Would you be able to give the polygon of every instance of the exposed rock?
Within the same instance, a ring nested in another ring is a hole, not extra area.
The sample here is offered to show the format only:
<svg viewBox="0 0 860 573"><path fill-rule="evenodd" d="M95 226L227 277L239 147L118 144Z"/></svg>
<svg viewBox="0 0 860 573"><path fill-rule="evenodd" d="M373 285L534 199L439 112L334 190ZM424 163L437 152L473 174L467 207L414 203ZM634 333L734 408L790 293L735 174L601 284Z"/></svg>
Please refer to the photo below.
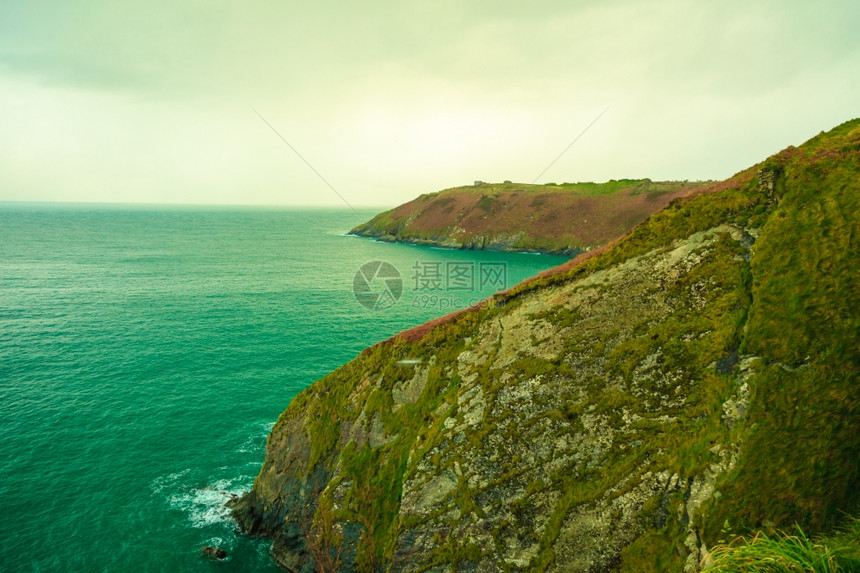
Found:
<svg viewBox="0 0 860 573"><path fill-rule="evenodd" d="M779 177L781 171L777 168L769 167L768 168L764 168L759 171L758 177L760 189L767 194L769 200L773 202L775 191L777 178Z"/></svg>
<svg viewBox="0 0 860 573"><path fill-rule="evenodd" d="M202 555L211 559L217 560L221 560L226 559L227 555L226 551L218 547L212 546L206 546L202 547L201 551Z"/></svg>
<svg viewBox="0 0 860 573"><path fill-rule="evenodd" d="M397 383L392 390L392 396L394 404L394 408L396 409L405 404L413 404L418 400L422 393L427 382L429 370L433 365L432 363L424 368L416 369L415 375L409 381Z"/></svg>
<svg viewBox="0 0 860 573"><path fill-rule="evenodd" d="M753 375L752 366L759 357L747 357L741 360L739 367L740 372L737 381L737 391L723 403L723 421L729 428L733 428L736 423L744 419L747 415L749 404L749 381Z"/></svg>

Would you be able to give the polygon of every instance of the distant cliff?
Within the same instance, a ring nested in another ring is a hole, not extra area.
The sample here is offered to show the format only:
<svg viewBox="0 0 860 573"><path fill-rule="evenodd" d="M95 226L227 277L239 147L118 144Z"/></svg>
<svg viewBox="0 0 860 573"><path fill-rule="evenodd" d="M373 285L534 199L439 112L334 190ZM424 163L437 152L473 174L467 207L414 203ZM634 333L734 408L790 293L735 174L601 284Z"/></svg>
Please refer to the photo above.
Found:
<svg viewBox="0 0 860 573"><path fill-rule="evenodd" d="M655 182L646 179L612 181L600 184L586 183L534 185L509 183L491 184L479 182L472 186L460 187L423 195L396 208L378 215L368 222L353 229L350 233L388 241L462 248L508 251L527 251L571 255L599 246L625 233L650 215L666 206L670 201L707 186L708 182Z"/></svg>
<svg viewBox="0 0 860 573"><path fill-rule="evenodd" d="M803 525L811 533L827 530L860 505L860 409L857 264L860 200L860 119L776 155L708 191L672 203L611 245L582 255L562 267L495 296L487 305L438 320L378 344L299 394L276 423L268 440L264 465L250 492L230 504L243 531L272 538L274 559L289 571L696 571L708 562L709 548L740 533Z"/></svg>

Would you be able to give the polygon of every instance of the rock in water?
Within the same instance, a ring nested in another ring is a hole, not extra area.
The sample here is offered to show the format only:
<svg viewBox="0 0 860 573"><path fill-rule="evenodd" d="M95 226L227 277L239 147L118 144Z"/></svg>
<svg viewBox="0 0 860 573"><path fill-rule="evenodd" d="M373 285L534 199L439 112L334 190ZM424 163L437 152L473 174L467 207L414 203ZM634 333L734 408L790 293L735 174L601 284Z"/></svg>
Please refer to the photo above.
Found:
<svg viewBox="0 0 860 573"><path fill-rule="evenodd" d="M211 559L220 560L224 560L227 556L226 551L218 547L212 546L206 546L202 547L201 552L203 555Z"/></svg>

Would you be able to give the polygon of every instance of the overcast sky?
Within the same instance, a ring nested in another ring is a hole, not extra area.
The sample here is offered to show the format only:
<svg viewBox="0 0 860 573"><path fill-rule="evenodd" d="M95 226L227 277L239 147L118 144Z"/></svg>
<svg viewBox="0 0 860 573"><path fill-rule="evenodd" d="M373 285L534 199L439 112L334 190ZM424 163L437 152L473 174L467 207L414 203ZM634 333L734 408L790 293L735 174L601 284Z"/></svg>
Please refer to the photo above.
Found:
<svg viewBox="0 0 860 573"><path fill-rule="evenodd" d="M0 200L24 200L345 206L338 196L257 116L257 111L353 206L393 206L423 193L481 180L530 182L603 111L607 110L538 182L603 181L613 178L723 179L781 149L860 115L860 1L635 0L366 2L284 1L250 2L151 0L145 2L2 0L0 7Z"/></svg>

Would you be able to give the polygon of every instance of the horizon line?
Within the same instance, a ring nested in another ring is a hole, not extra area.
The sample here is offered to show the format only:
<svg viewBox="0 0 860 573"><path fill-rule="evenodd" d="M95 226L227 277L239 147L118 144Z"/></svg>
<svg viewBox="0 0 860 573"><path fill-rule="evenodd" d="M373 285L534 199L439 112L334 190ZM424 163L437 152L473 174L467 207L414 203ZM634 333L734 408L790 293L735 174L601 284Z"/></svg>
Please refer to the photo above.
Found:
<svg viewBox="0 0 860 573"><path fill-rule="evenodd" d="M21 205L46 205L102 206L177 207L221 207L228 208L232 207L264 209L268 208L281 209L322 209L329 210L350 211L350 207L334 205L281 204L270 203L199 203L131 201L101 201L79 200L34 200L0 199L0 205L16 204ZM357 208L371 210L378 209L390 209L397 206L367 205L369 206L360 206Z"/></svg>

